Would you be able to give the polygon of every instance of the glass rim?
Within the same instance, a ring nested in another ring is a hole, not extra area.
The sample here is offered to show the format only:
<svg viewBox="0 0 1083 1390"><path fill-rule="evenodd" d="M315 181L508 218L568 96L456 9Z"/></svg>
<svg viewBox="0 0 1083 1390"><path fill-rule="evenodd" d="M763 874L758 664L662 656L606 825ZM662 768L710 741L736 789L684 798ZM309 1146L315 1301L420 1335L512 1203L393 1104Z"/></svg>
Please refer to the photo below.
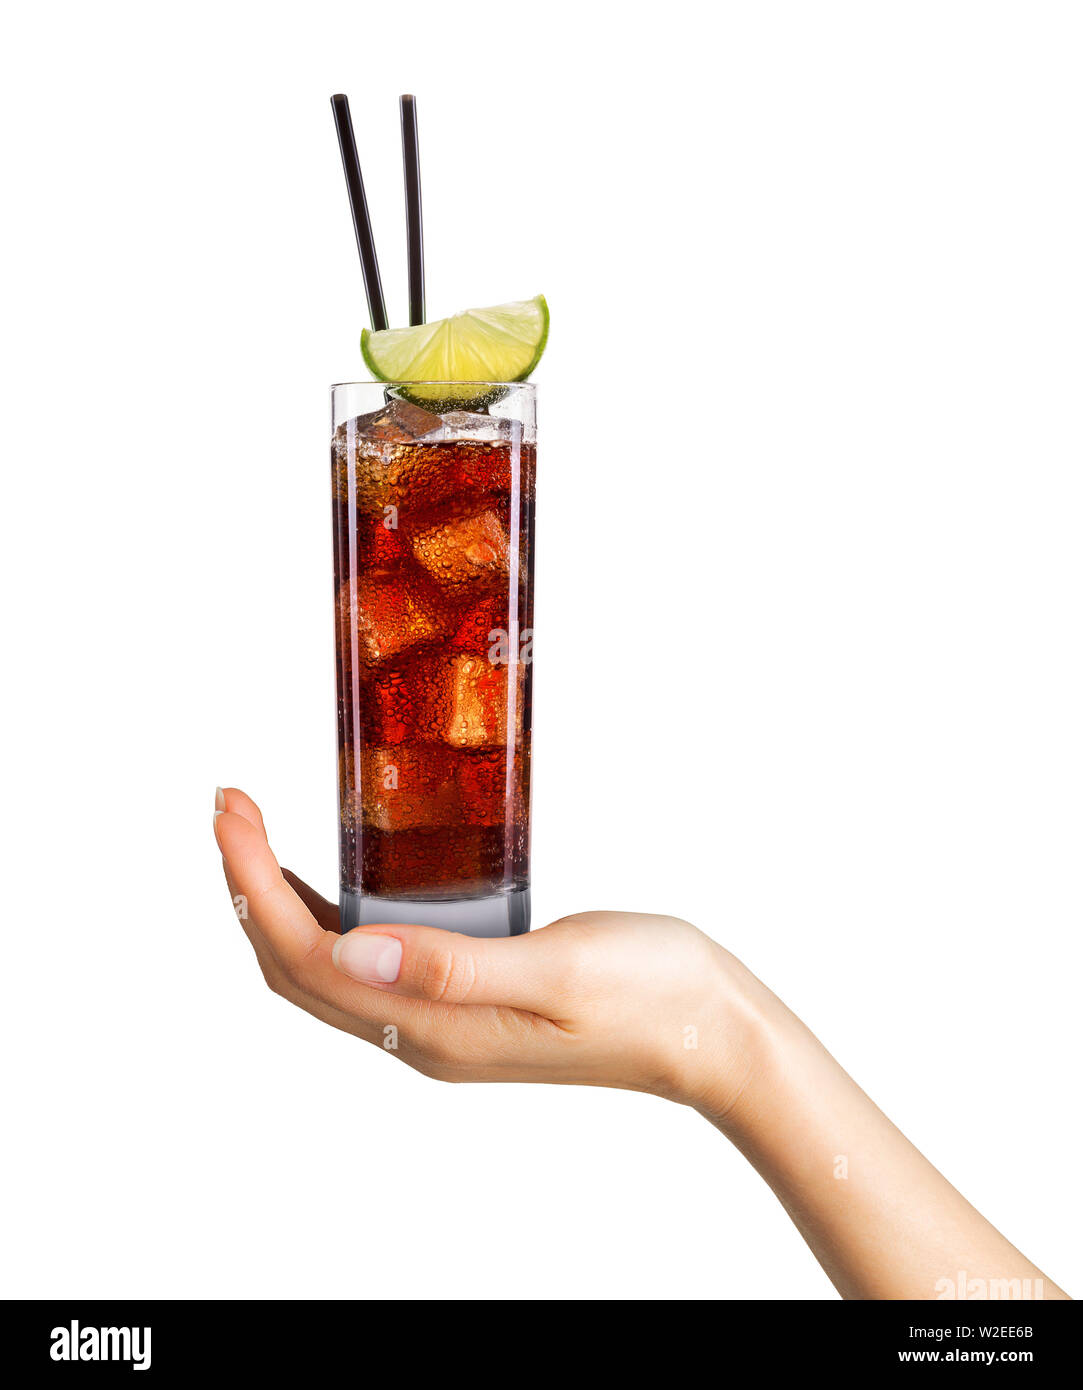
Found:
<svg viewBox="0 0 1083 1390"><path fill-rule="evenodd" d="M536 383L524 381L462 380L452 381L431 379L433 380L357 381L343 381L331 383L331 391L353 387L393 388L398 387L460 387L464 386L517 389L536 391Z"/></svg>

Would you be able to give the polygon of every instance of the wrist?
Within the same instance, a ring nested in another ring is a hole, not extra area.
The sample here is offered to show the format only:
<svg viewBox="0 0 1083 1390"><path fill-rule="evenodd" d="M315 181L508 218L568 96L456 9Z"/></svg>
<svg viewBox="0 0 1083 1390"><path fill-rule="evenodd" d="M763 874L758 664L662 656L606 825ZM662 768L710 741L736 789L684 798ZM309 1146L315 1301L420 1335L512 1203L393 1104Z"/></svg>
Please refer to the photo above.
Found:
<svg viewBox="0 0 1083 1390"><path fill-rule="evenodd" d="M682 1028L681 1051L671 1069L669 1097L694 1108L727 1134L742 1126L753 1109L761 1080L772 1068L777 1029L775 1010L783 1008L777 998L732 954L718 946L702 999Z"/></svg>
<svg viewBox="0 0 1083 1390"><path fill-rule="evenodd" d="M740 1023L742 1071L738 1085L723 1071L706 1084L694 1106L744 1153L775 1188L832 1172L833 1157L884 1117L800 1019L744 967L740 967L729 1007Z"/></svg>

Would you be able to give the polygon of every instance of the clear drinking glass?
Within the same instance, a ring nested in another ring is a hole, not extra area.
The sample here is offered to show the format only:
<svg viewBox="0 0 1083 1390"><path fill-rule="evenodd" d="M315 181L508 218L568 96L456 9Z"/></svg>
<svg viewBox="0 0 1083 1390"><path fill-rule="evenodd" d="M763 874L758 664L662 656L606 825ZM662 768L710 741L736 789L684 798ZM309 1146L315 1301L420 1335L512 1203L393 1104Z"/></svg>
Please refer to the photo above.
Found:
<svg viewBox="0 0 1083 1390"><path fill-rule="evenodd" d="M332 472L335 568L340 818L340 898L342 931L368 923L413 922L484 936L516 935L528 930L533 545L536 441L535 389L522 383L345 383L332 387Z"/></svg>

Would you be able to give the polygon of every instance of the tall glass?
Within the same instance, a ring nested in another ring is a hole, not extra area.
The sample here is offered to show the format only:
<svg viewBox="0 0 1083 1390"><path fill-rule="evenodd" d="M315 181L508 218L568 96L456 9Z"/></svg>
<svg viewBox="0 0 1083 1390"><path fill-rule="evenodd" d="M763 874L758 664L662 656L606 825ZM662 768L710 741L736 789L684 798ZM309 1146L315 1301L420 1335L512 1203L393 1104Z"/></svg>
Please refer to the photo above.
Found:
<svg viewBox="0 0 1083 1390"><path fill-rule="evenodd" d="M534 387L519 383L346 383L332 387L332 473L335 567L340 833L340 899L342 931L361 924L411 922L485 936L516 935L529 929L529 841L534 501L536 444Z"/></svg>

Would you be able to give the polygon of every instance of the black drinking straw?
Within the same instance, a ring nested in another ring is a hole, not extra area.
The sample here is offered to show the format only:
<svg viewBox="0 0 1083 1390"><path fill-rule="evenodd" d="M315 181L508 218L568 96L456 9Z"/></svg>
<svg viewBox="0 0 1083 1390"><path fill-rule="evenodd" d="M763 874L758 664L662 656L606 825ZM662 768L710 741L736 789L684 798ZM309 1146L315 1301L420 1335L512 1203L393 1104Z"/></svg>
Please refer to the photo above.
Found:
<svg viewBox="0 0 1083 1390"><path fill-rule="evenodd" d="M370 318L374 330L384 330L388 324L378 265L348 101L346 95L336 94L331 99L351 208L356 238L363 274Z"/></svg>
<svg viewBox="0 0 1083 1390"><path fill-rule="evenodd" d="M424 267L420 173L416 106L414 95L402 95L400 99L406 214L410 326L425 323Z"/></svg>

